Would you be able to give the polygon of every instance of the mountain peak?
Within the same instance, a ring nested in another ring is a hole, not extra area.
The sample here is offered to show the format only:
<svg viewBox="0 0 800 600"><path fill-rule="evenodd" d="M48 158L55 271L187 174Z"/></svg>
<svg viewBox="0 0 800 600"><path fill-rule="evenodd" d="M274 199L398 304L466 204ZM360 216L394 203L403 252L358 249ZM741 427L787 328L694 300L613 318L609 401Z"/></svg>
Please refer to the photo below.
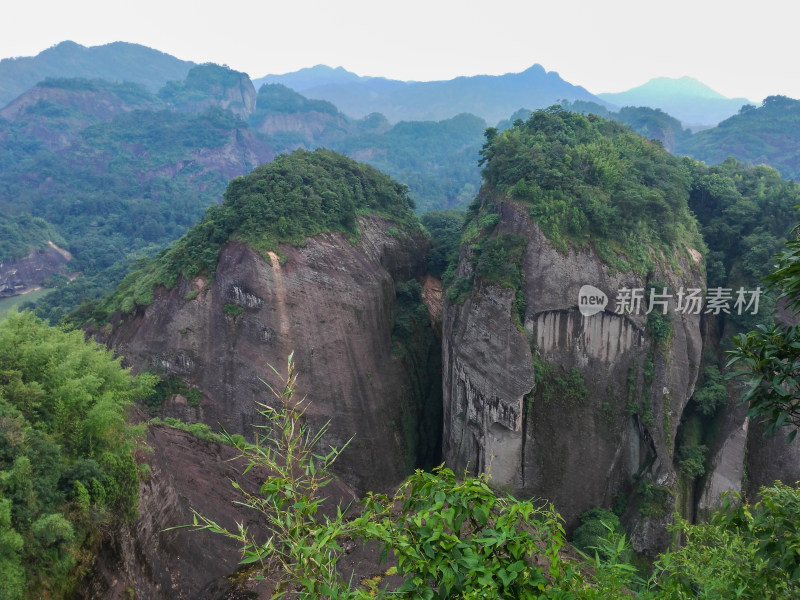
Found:
<svg viewBox="0 0 800 600"><path fill-rule="evenodd" d="M651 79L646 83L640 86L627 91L629 92L640 91L655 94L665 94L707 98L722 99L727 99L727 97L717 92L705 84L689 76L684 76L679 78L659 77Z"/></svg>

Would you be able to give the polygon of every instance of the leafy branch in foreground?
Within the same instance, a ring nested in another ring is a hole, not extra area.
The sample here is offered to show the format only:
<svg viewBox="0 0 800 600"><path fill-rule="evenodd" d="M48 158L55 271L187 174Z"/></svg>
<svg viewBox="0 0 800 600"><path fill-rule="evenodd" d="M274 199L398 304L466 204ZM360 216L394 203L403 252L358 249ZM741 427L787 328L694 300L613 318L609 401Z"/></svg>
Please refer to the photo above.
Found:
<svg viewBox="0 0 800 600"><path fill-rule="evenodd" d="M342 508L338 507L336 517L319 520L318 513L322 500L321 491L332 479L329 470L343 449L332 448L325 456L314 452L327 430L327 423L315 433L305 422L306 399L296 400L294 396L297 378L292 354L289 355L285 379L271 366L282 382L282 388L276 389L261 380L280 403L278 408L259 403L259 413L267 419L267 425L254 426L259 430L254 443L247 442L242 436L224 433L227 442L235 446L249 463L243 474L256 467L269 473L257 494L246 490L236 482L231 483L244 499L238 503L261 513L271 536L262 543L240 522L236 532L232 532L194 511L193 527L224 535L241 543L243 555L242 564L260 563L264 574L277 579L276 598L289 591L300 591L303 598L343 597L349 586L342 583L336 570L337 562L343 551L338 541L349 532Z"/></svg>
<svg viewBox="0 0 800 600"><path fill-rule="evenodd" d="M795 426L786 439L789 443L793 440L800 425L800 336L800 326L785 326L777 324L770 327L761 325L755 330L734 337L735 349L729 352L728 367L737 366L731 377L744 379L747 388L740 401L750 403L748 416L759 418L766 424L766 434L773 434L784 425ZM800 240L796 238L787 243L786 250L778 256L778 266L765 278L769 287L780 292L790 308L796 311L800 308Z"/></svg>
<svg viewBox="0 0 800 600"><path fill-rule="evenodd" d="M495 494L486 475L458 479L452 471L442 466L430 472L417 471L392 495L369 494L356 515L339 506L332 517L319 514L325 488L334 479L329 471L341 450L316 455L314 449L324 437L327 425L314 434L304 420L305 400L294 401L297 377L291 354L280 391L266 385L279 401L275 408L260 404L266 422L254 443L226 434L248 463L245 472L255 468L268 475L256 494L233 482L242 498L239 504L260 512L269 534L252 533L240 523L233 533L196 511L192 528L222 534L242 544L242 564L256 566L262 578L275 582L275 599L289 593L300 599L362 600L389 596L417 600L486 598L588 600L610 599L675 600L690 598L798 598L800 574L800 490L779 484L761 490L762 501L752 506L727 502L709 523L694 525L677 518L672 531L685 540L685 546L659 556L649 578L628 562L631 552L628 540L605 524L609 535L596 537L593 557L586 554L571 555L560 518L552 506ZM394 589L381 589L381 585L354 586L353 574L338 566L346 543L376 541L404 581Z"/></svg>

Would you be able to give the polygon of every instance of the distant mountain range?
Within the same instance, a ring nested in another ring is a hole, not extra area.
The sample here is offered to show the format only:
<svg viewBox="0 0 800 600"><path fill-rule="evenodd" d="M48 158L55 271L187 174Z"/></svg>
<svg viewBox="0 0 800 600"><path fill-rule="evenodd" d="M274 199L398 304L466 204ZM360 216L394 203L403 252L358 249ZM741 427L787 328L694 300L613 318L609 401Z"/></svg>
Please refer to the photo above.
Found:
<svg viewBox="0 0 800 600"><path fill-rule="evenodd" d="M689 77L684 77L676 79L661 77L652 79L643 85L621 93L602 93L597 95L605 102L619 106L647 106L653 108L658 108L682 121L685 126L692 128L699 126L712 126L738 112L743 105L754 103L744 98L728 98L718 93L699 81Z"/></svg>
<svg viewBox="0 0 800 600"><path fill-rule="evenodd" d="M727 98L688 76L680 79L658 78L626 92L594 95L582 87L563 80L558 74L537 64L522 72L497 76L481 75L460 77L445 81L419 82L360 76L343 68L320 65L281 75L271 75L253 80L256 89L266 83L280 83L312 99L328 100L349 117L358 118L381 112L391 123L406 120L444 120L465 112L473 114L494 125L521 108L531 110L546 107L564 100L571 102L592 102L611 110L626 106L643 106L658 108L680 120L685 127L710 127L738 112L741 106L752 103L744 98ZM0 59L0 108L39 82L49 77L77 77L136 82L155 92L169 81L183 81L194 64L138 44L119 42L88 48L67 40L32 57Z"/></svg>
<svg viewBox="0 0 800 600"><path fill-rule="evenodd" d="M362 117L377 111L393 122L404 120L440 120L450 118L461 113L472 113L494 124L521 108L537 109L552 105L563 99L590 101L605 105L609 104L581 87L566 82L555 72L548 72L538 64L520 73L511 73L499 76L483 75L460 77L448 81L407 82L376 77L361 77L340 67L335 69L322 65L283 75L272 75L253 81L257 87L263 83L280 83L294 89L307 97L330 101L345 113L355 117Z"/></svg>
<svg viewBox="0 0 800 600"><path fill-rule="evenodd" d="M88 48L71 41L64 41L32 57L8 58L0 60L0 108L47 77L63 78L67 77L98 78L114 81L124 81L140 83L154 93L170 80L183 81L194 63L182 60L142 45L119 42Z"/></svg>

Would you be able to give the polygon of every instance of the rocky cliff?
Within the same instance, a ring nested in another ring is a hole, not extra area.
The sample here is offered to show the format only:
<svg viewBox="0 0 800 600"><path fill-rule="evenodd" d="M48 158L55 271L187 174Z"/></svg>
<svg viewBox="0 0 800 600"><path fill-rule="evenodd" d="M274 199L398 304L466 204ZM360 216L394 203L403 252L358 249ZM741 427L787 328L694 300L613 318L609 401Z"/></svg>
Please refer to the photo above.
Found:
<svg viewBox="0 0 800 600"><path fill-rule="evenodd" d="M694 390L702 352L701 314L678 310L678 291L705 289L705 268L694 243L702 244L698 235L651 237L653 231L667 232L667 223L649 231L641 222L652 217L645 210L629 221L630 230L612 238L627 241L609 253L608 230L594 222L600 211L613 211L622 177L643 196L660 184L633 170L608 180L593 175L586 147L599 143L614 147L621 158L632 141L609 125L590 133L598 121L555 113L536 113L498 138L490 136L483 155L489 159L483 188L471 209L455 280L448 291L443 323L444 459L452 469L489 472L494 485L517 495L543 497L553 502L571 529L577 525L580 514L595 506L625 506L635 550L650 552L665 547L669 540L664 528L682 495L673 458L682 414ZM692 227L685 196L675 198L673 218ZM640 290L641 306L619 304L623 291ZM597 305L580 304L584 286L591 286ZM646 315L651 290L664 301ZM606 197L603 208L590 205L597 197ZM575 231L567 243L563 233Z"/></svg>
<svg viewBox="0 0 800 600"><path fill-rule="evenodd" d="M397 285L423 275L428 240L409 211L402 188L374 170L327 151L287 155L231 184L224 204L176 246L164 261L192 252L216 258L212 278L207 271L179 277L171 289L158 285L147 301L124 301L100 336L137 370L149 370L180 379L203 392L195 407L175 398L163 406L164 413L250 436L258 420L256 403L270 401L270 395L260 378L273 382L269 364L281 369L292 351L300 377L300 393L311 401L307 417L317 428L332 419L325 443L340 447L353 438L347 451L337 463L339 475L357 490L386 489L402 480L408 467L415 465L416 406L414 366L396 352L393 329L399 308L395 294ZM263 237L288 231L311 218L351 223L352 232L325 231L263 250ZM399 215L395 219L363 213L356 217L354 202L380 202ZM238 219L241 223L225 233L206 231L203 227L219 227ZM229 241L202 251L195 245L226 237ZM319 210L342 210L341 216L322 217ZM287 211L265 219L258 211ZM325 198L323 209L314 198ZM338 199L327 190L339 189ZM347 199L350 192L362 199ZM183 272L198 272L195 265Z"/></svg>
<svg viewBox="0 0 800 600"><path fill-rule="evenodd" d="M245 120L255 111L257 94L252 82L247 75L216 64L209 63L193 67L189 72L184 82L170 82L159 92L159 96L181 111L193 113L202 113L212 106L230 111L240 119Z"/></svg>
<svg viewBox="0 0 800 600"><path fill-rule="evenodd" d="M396 304L394 295L395 283L417 276L423 267L422 239L386 235L391 222L377 217L361 218L362 240L355 246L342 234L325 234L309 239L306 247L281 246L287 258L283 265L275 254L268 260L242 243L229 243L222 249L215 279L182 280L171 290L157 289L152 305L112 321L112 330L105 340L137 370L151 370L180 378L203 391L203 401L195 408L174 400L163 408L166 414L248 435L257 421L257 402L268 402L270 395L259 377L271 381L269 365L281 368L292 351L300 377L300 392L312 402L307 416L318 426L332 418L328 443L341 447L352 437L353 441L337 465L344 480L359 489L383 489L403 479L407 447L402 428L404 405L399 401L407 381L401 364L392 351L392 326Z"/></svg>
<svg viewBox="0 0 800 600"><path fill-rule="evenodd" d="M520 495L544 497L554 502L570 527L576 526L578 515L596 505L612 506L616 496L630 493L638 479L673 490L676 476L672 461L679 419L692 393L702 349L699 315L676 315L668 343L658 345L647 332L647 316L615 314L613 303L619 289L647 289L648 279L631 273L613 273L592 249L571 250L565 254L556 251L520 204L504 201L496 233L525 236L522 290L526 304L522 329L513 321L514 291L478 280L462 305L448 303L445 309L443 349L444 356L445 458L453 468L490 472L494 484ZM703 269L697 257L684 250L675 254L675 267L657 267L652 276L675 290L703 287ZM579 290L589 284L604 292L611 301L605 310L590 316L581 315L578 304ZM459 270L470 268L465 254Z"/></svg>
<svg viewBox="0 0 800 600"><path fill-rule="evenodd" d="M0 260L0 296L8 296L20 294L39 288L51 277L57 273L63 273L65 266L72 259L69 252L49 242L48 247L44 249L32 250L28 256L22 258Z"/></svg>
<svg viewBox="0 0 800 600"><path fill-rule="evenodd" d="M234 532L239 522L245 525L256 538L266 539L265 525L257 512L233 503L241 498L230 482L235 481L246 490L256 490L268 474L254 469L242 476L246 463L241 460L234 448L199 439L189 433L161 426L150 426L145 443L151 451L142 457L149 467L147 479L140 484L138 516L134 523L121 526L109 533L84 584L83 597L94 599L121 600L133 597L157 600L198 598L230 600L255 597L246 576L237 575L241 553L236 543L220 535L187 529L171 529L191 524L194 510ZM323 514L335 514L336 505L346 506L357 499L352 491L339 482L333 482L326 489L328 499L322 506ZM257 585L257 592L268 598L269 582Z"/></svg>

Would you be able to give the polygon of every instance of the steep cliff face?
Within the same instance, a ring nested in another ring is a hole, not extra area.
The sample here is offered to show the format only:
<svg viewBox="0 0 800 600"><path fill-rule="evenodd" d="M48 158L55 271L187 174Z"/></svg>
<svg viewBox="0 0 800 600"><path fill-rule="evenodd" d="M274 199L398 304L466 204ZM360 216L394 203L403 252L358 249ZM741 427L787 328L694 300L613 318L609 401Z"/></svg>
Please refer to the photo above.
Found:
<svg viewBox="0 0 800 600"><path fill-rule="evenodd" d="M271 382L269 364L281 369L291 351L300 374L300 393L311 401L307 416L316 427L332 419L327 442L337 447L354 438L336 466L344 480L358 489L385 489L404 478L406 455L411 451L403 434L404 394L408 375L392 350L392 324L396 308L395 283L418 276L424 267L425 238L386 234L392 223L380 217L360 217L361 239L355 246L339 232L312 236L304 247L280 246L286 257L284 265L273 252L270 260L241 243L231 242L223 246L214 280L182 280L171 290L157 289L152 304L128 316L117 318L104 340L138 370L147 369L178 377L204 391L203 401L196 408L174 401L164 407L164 413L249 435L257 422L257 403L271 399L260 377Z"/></svg>
<svg viewBox="0 0 800 600"><path fill-rule="evenodd" d="M688 208L686 173L663 150L609 122L556 111L539 111L500 134L489 131L484 149L484 185L469 211L459 265L445 302L443 333L444 457L451 468L488 472L495 486L523 496L543 497L553 502L572 529L583 512L597 505L624 507L634 549L649 552L665 548L669 540L664 527L675 507L685 502L674 463L675 442L682 415L693 392L702 351L700 305L689 311L677 306L692 289L699 296L705 287L705 270L699 249L702 243Z"/></svg>
<svg viewBox="0 0 800 600"><path fill-rule="evenodd" d="M148 479L140 484L138 517L135 522L112 531L104 544L84 585L83 597L101 600L125 600L132 597L156 600L199 598L212 599L252 598L228 578L238 571L241 552L236 543L220 535L183 529L169 529L192 524L193 509L232 531L242 522L256 538L265 539L268 533L258 512L233 503L241 498L231 484L232 479L248 491L257 490L267 474L254 469L242 476L246 463L237 458L237 452L231 447L201 440L188 433L160 426L151 426L145 444L153 451L143 456L150 468ZM352 491L340 482L333 482L326 488L327 500L322 507L322 513L331 514L339 504L345 506L357 499Z"/></svg>
<svg viewBox="0 0 800 600"><path fill-rule="evenodd" d="M255 111L257 94L252 82L246 74L217 65L209 63L193 67L189 72L184 82L170 82L159 92L159 96L175 106L179 110L192 113L201 113L214 106L228 110L244 121Z"/></svg>
<svg viewBox="0 0 800 600"><path fill-rule="evenodd" d="M522 289L526 305L522 330L513 320L515 293L508 288L483 284L479 278L463 305L446 304L443 338L445 407L444 455L452 468L490 472L494 484L525 496L541 496L553 501L571 528L581 513L596 505L610 506L617 495L631 492L635 479L648 474L651 484L673 488L676 473L672 464L674 441L681 414L692 393L702 348L699 315L675 314L668 343L658 345L647 332L645 314L615 315L614 300L621 289L647 288L648 280L632 273L615 273L589 248L562 253L554 249L520 203L503 202L497 234L516 234L526 238ZM674 266L656 268L651 279L665 282L673 290L703 287L702 267L686 249L676 252ZM605 310L590 316L582 315L578 307L579 290L589 284L603 291L610 300ZM471 267L465 252L459 268L462 274ZM675 311L674 299L668 310Z"/></svg>

